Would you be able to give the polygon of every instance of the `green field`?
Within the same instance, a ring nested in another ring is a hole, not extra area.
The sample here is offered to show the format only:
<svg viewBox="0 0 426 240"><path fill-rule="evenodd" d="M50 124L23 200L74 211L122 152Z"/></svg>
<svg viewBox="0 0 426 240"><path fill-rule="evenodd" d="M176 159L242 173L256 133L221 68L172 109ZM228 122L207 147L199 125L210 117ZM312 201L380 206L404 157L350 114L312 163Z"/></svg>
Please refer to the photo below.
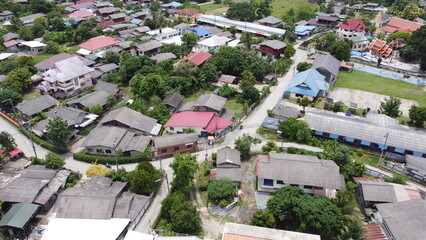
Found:
<svg viewBox="0 0 426 240"><path fill-rule="evenodd" d="M224 4L217 4L213 3L209 3L207 4L199 5L202 11L203 10L209 8L217 7L220 6L224 6Z"/></svg>
<svg viewBox="0 0 426 240"><path fill-rule="evenodd" d="M360 90L390 96L412 100L417 101L420 106L426 106L426 92L424 87L411 84L400 81L387 78L358 71L352 71L351 73L345 72L340 72L338 79L334 87L340 87Z"/></svg>
<svg viewBox="0 0 426 240"><path fill-rule="evenodd" d="M306 0L273 0L272 3L272 15L276 17L281 19L281 18L288 10L291 6L294 10L296 14L300 8L310 8L316 10L318 6L317 4L311 3L310 3Z"/></svg>
<svg viewBox="0 0 426 240"><path fill-rule="evenodd" d="M56 54L51 54L43 53L45 54L40 54L33 57L34 59L34 63L36 64L55 55Z"/></svg>

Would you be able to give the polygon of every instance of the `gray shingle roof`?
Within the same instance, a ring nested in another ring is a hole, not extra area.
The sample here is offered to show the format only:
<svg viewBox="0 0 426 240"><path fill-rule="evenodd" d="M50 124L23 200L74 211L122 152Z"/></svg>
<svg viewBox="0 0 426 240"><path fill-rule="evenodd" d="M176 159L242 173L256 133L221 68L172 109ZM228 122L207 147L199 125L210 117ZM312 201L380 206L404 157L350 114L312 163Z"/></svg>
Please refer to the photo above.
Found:
<svg viewBox="0 0 426 240"><path fill-rule="evenodd" d="M330 54L325 55L319 54L318 54L315 59L313 63L313 68L324 68L335 76L338 76L340 65L340 61L335 58Z"/></svg>
<svg viewBox="0 0 426 240"><path fill-rule="evenodd" d="M151 41L137 45L137 47L140 51L145 52L158 48L159 48L163 45L159 42L154 40L151 40Z"/></svg>
<svg viewBox="0 0 426 240"><path fill-rule="evenodd" d="M241 164L241 155L239 151L234 149L226 148L225 148L217 151L217 163L218 167L223 164L228 164L238 166L242 165Z"/></svg>
<svg viewBox="0 0 426 240"><path fill-rule="evenodd" d="M20 36L18 34L14 33L5 33L7 34L3 35L3 42L6 42L11 40L20 38Z"/></svg>
<svg viewBox="0 0 426 240"><path fill-rule="evenodd" d="M190 101L192 102L186 102L182 103L181 107L179 108L179 112L188 111L193 111L194 109L194 107L195 101Z"/></svg>
<svg viewBox="0 0 426 240"><path fill-rule="evenodd" d="M157 135L161 127L161 126L157 124L157 120L150 117L144 115L136 111L126 107L122 107L114 110L110 112L104 117L100 123L103 125L108 125L108 123L112 121L116 121L121 123L131 128L156 135Z"/></svg>
<svg viewBox="0 0 426 240"><path fill-rule="evenodd" d="M267 161L259 160L258 171L258 175L260 178L280 180L287 184L291 184L306 185L326 188L331 189L339 189L345 187L343 176L340 175L339 168L334 161L326 160L321 160L314 156L278 153L269 153L270 159Z"/></svg>
<svg viewBox="0 0 426 240"><path fill-rule="evenodd" d="M154 141L154 145L156 148L160 148L178 145L183 144L193 143L198 141L198 134L196 133L189 133L187 134L176 134L172 135L155 137L153 140Z"/></svg>
<svg viewBox="0 0 426 240"><path fill-rule="evenodd" d="M103 14L108 13L113 13L120 10L120 8L112 7L106 7L104 8L98 9L99 13Z"/></svg>
<svg viewBox="0 0 426 240"><path fill-rule="evenodd" d="M116 64L114 63L107 63L109 64L104 64L98 67L98 69L104 73L112 71L119 68L120 67Z"/></svg>
<svg viewBox="0 0 426 240"><path fill-rule="evenodd" d="M357 119L351 117L339 116L337 114L317 112L309 112L305 114L304 120L308 123L310 128L317 131L325 132L356 139L368 141L373 143L382 144L384 143L384 134L389 133L387 144L389 146L425 153L426 153L426 131L415 129L409 129L398 127L386 127L367 121L363 118Z"/></svg>
<svg viewBox="0 0 426 240"><path fill-rule="evenodd" d="M76 104L80 104L85 107L92 107L99 104L99 105L103 106L106 102L107 97L110 95L108 92L102 91L94 91L74 100L73 100L68 103L69 105Z"/></svg>
<svg viewBox="0 0 426 240"><path fill-rule="evenodd" d="M278 117L283 120L287 118L297 118L299 114L299 110L298 107L290 105L289 103L283 101L274 106L274 107L272 110L274 117Z"/></svg>
<svg viewBox="0 0 426 240"><path fill-rule="evenodd" d="M53 119L56 115L60 117L68 123L68 127L75 125L80 125L87 117L88 113L82 110L74 108L61 106L57 106L51 110L47 113L48 118L41 121L34 126L34 129L39 130L37 131L43 132L46 128L47 125L49 121L49 119Z"/></svg>
<svg viewBox="0 0 426 240"><path fill-rule="evenodd" d="M416 199L418 200L402 201L404 202L393 203L377 204L376 206L380 213L387 227L395 239L396 240L423 240L426 235L426 213L426 201L422 199Z"/></svg>
<svg viewBox="0 0 426 240"><path fill-rule="evenodd" d="M35 14L29 15L24 17L18 18L25 24L27 22L35 21L34 20L35 18L40 16L45 17L46 15L42 13L37 13Z"/></svg>
<svg viewBox="0 0 426 240"><path fill-rule="evenodd" d="M109 16L111 19L115 19L127 17L126 16L124 13L119 13L117 14L112 14Z"/></svg>
<svg viewBox="0 0 426 240"><path fill-rule="evenodd" d="M388 203L396 202L397 200L395 193L394 186L388 183L384 182L383 182L382 182L360 181L363 197L365 201Z"/></svg>
<svg viewBox="0 0 426 240"><path fill-rule="evenodd" d="M158 54L154 56L150 57L150 58L159 62L171 59L175 59L178 57L172 53L162 53Z"/></svg>
<svg viewBox="0 0 426 240"><path fill-rule="evenodd" d="M17 105L17 109L23 113L28 116L35 114L39 111L43 111L49 108L54 106L59 103L59 101L47 94L29 101L24 102Z"/></svg>
<svg viewBox="0 0 426 240"><path fill-rule="evenodd" d="M405 156L406 160L406 166L407 168L417 170L420 174L425 175L426 175L426 159L424 158L411 155L407 155Z"/></svg>
<svg viewBox="0 0 426 240"><path fill-rule="evenodd" d="M216 179L227 178L234 182L241 182L241 169L239 168L217 168L216 171Z"/></svg>
<svg viewBox="0 0 426 240"><path fill-rule="evenodd" d="M57 81L63 82L74 78L92 72L94 69L87 67L77 56L73 56L73 57L62 60L55 63L53 67L44 73L43 72L44 79L50 82Z"/></svg>
<svg viewBox="0 0 426 240"><path fill-rule="evenodd" d="M103 81L99 80L94 88L94 91L104 91L112 95L116 94L116 93L118 89L118 85L113 83Z"/></svg>
<svg viewBox="0 0 426 240"><path fill-rule="evenodd" d="M184 98L181 94L175 93L167 95L164 99L163 98L162 104L170 106L176 108L181 104Z"/></svg>
<svg viewBox="0 0 426 240"><path fill-rule="evenodd" d="M267 16L269 17L266 17L257 21L260 23L275 24L283 23L281 22L283 21L277 18L272 16Z"/></svg>
<svg viewBox="0 0 426 240"><path fill-rule="evenodd" d="M219 96L215 94L203 94L197 99L194 105L194 107L207 107L215 110L216 111L221 111L225 104L227 99L223 97Z"/></svg>
<svg viewBox="0 0 426 240"><path fill-rule="evenodd" d="M37 68L41 70L45 70L49 69L53 67L55 63L75 56L77 56L72 54L66 53L60 53L42 61L34 65ZM95 63L94 61L87 59L83 57L78 56L83 63L84 64L87 66L92 65Z"/></svg>

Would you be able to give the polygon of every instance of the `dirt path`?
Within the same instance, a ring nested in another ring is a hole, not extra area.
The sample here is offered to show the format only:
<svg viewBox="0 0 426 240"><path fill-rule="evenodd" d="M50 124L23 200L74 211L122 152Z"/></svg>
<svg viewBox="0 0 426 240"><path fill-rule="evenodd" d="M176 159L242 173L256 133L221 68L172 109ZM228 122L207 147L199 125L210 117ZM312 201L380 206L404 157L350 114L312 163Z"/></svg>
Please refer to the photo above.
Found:
<svg viewBox="0 0 426 240"><path fill-rule="evenodd" d="M197 205L200 212L200 216L202 221L202 227L204 231L204 237L206 238L217 239L221 237L224 226L225 221L222 221L218 218L212 217L209 212L207 207L204 206L202 201L201 198L199 191L197 189L196 193L196 197L195 195Z"/></svg>

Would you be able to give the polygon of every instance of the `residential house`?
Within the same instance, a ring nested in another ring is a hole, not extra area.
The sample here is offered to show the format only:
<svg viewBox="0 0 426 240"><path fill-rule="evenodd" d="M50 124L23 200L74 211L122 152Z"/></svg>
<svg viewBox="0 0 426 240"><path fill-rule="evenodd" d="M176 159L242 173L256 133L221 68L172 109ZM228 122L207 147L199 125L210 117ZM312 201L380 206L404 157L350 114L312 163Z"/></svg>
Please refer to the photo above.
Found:
<svg viewBox="0 0 426 240"><path fill-rule="evenodd" d="M263 57L271 56L274 59L279 59L284 51L286 45L284 42L277 40L268 40L259 44L260 48L259 47L260 53L260 55Z"/></svg>
<svg viewBox="0 0 426 240"><path fill-rule="evenodd" d="M180 107L184 98L185 97L177 93L173 93L168 95L163 99L162 104L166 106L169 110L172 114L172 112L176 112Z"/></svg>
<svg viewBox="0 0 426 240"><path fill-rule="evenodd" d="M108 156L115 156L119 150L123 153L123 156L129 156L134 157L138 155L139 153L144 152L149 145L152 140L148 137L130 130L124 128L112 126L102 126L94 129L91 132L84 141L81 146L85 148L85 152L89 154L95 155Z"/></svg>
<svg viewBox="0 0 426 240"><path fill-rule="evenodd" d="M223 178L227 178L234 182L238 187L241 182L241 155L239 151L234 149L224 148L217 151L216 164L217 167L211 171L211 180L218 180Z"/></svg>
<svg viewBox="0 0 426 240"><path fill-rule="evenodd" d="M158 62L166 61L167 60L175 59L178 57L172 53L160 53L158 54L150 57L150 58L157 61Z"/></svg>
<svg viewBox="0 0 426 240"><path fill-rule="evenodd" d="M203 39L209 37L213 36L212 35L212 33L207 30L203 27L197 27L189 31L195 34L198 38L199 39Z"/></svg>
<svg viewBox="0 0 426 240"><path fill-rule="evenodd" d="M284 97L292 99L301 98L307 97L311 102L317 97L325 97L328 95L328 91L330 86L326 81L326 77L320 73L320 72L313 68L296 74L288 85L284 92Z"/></svg>
<svg viewBox="0 0 426 240"><path fill-rule="evenodd" d="M154 40L160 41L172 38L176 36L179 36L179 32L176 30L172 28L169 28L165 27L167 28L162 28L146 32L146 34L147 34Z"/></svg>
<svg viewBox="0 0 426 240"><path fill-rule="evenodd" d="M42 165L29 165L19 177L13 180L0 189L0 198L3 202L3 209L7 209L13 203L33 203L39 205L42 213L48 211L55 201L60 190L65 188L65 183L71 171L63 170L49 169Z"/></svg>
<svg viewBox="0 0 426 240"><path fill-rule="evenodd" d="M395 32L407 32L411 33L423 26L424 24L419 23L403 19L396 17L394 17L390 19L390 20L387 24L382 30L386 32L387 34L391 34Z"/></svg>
<svg viewBox="0 0 426 240"><path fill-rule="evenodd" d="M132 18L140 20L142 21L146 19L148 15L148 13L146 12L137 12L131 15L131 17L134 17Z"/></svg>
<svg viewBox="0 0 426 240"><path fill-rule="evenodd" d="M120 23L125 22L125 17L127 16L123 13L116 13L118 14L113 14L109 15L110 20L114 23Z"/></svg>
<svg viewBox="0 0 426 240"><path fill-rule="evenodd" d="M285 101L281 101L277 104L276 104L272 110L272 117L276 119L283 120L285 120L289 118L298 118L300 111L297 105L295 105Z"/></svg>
<svg viewBox="0 0 426 240"><path fill-rule="evenodd" d="M322 27L331 28L337 25L339 19L335 17L325 16L317 16L317 18L308 20L308 25L316 26L318 27Z"/></svg>
<svg viewBox="0 0 426 240"><path fill-rule="evenodd" d="M334 198L338 190L344 188L345 184L343 176L339 172L339 168L334 161L319 159L315 156L300 155L281 153L269 153L269 156L261 155L259 156L256 170L258 181L258 190L264 192L274 192L283 187L288 186L297 186L304 190L307 194L324 196Z"/></svg>
<svg viewBox="0 0 426 240"><path fill-rule="evenodd" d="M214 112L220 115L223 110L226 103L227 99L218 95L214 94L203 94L199 97L198 97L193 106L193 111L198 112Z"/></svg>
<svg viewBox="0 0 426 240"><path fill-rule="evenodd" d="M98 10L104 8L113 6L114 5L109 2L99 2L95 4L95 6Z"/></svg>
<svg viewBox="0 0 426 240"><path fill-rule="evenodd" d="M48 70L54 66L56 62L58 62L67 59L77 56L82 62L85 65L89 67L93 66L95 63L95 62L86 58L79 56L67 53L60 53L42 61L34 65L40 72L44 72L47 70Z"/></svg>
<svg viewBox="0 0 426 240"><path fill-rule="evenodd" d="M352 50L355 51L363 52L367 50L369 46L370 43L368 39L364 36L355 36L351 37L348 37L348 39L352 41Z"/></svg>
<svg viewBox="0 0 426 240"><path fill-rule="evenodd" d="M5 33L7 34L3 35L3 42L7 42L13 40L19 40L20 38L19 34L15 33L14 33L8 32L10 33Z"/></svg>
<svg viewBox="0 0 426 240"><path fill-rule="evenodd" d="M183 4L175 1L171 1L173 2L170 2L171 7L175 9L177 9L181 7L182 5L183 7Z"/></svg>
<svg viewBox="0 0 426 240"><path fill-rule="evenodd" d="M283 24L282 20L279 19L273 16L270 16L263 18L257 21L261 25L272 27L276 27L281 24Z"/></svg>
<svg viewBox="0 0 426 240"><path fill-rule="evenodd" d="M248 225L236 223L226 222L224 226L223 231L222 240L258 240L262 239L277 240L321 240L320 235L306 233L269 228Z"/></svg>
<svg viewBox="0 0 426 240"><path fill-rule="evenodd" d="M16 52L18 51L18 47L19 41L15 40L9 40L11 41L3 42L3 46L4 45L6 49L4 49L8 52Z"/></svg>
<svg viewBox="0 0 426 240"><path fill-rule="evenodd" d="M37 87L44 92L48 92L50 91L54 93L55 97L60 98L64 98L69 97L79 92L92 85L92 80L90 74L94 69L88 67L76 56L60 61L56 62L50 69L46 71L42 74L44 82L43 82Z"/></svg>
<svg viewBox="0 0 426 240"><path fill-rule="evenodd" d="M19 43L19 45L23 47L23 51L25 51L30 54L34 55L38 55L39 54L44 53L44 47L47 45L43 43L38 41L24 41Z"/></svg>
<svg viewBox="0 0 426 240"><path fill-rule="evenodd" d="M123 224L124 228L121 232L125 232L129 229L133 229L137 225L149 206L149 197L132 193L126 190L127 183L112 180L103 176L96 176L87 180L83 186L74 187L68 188L59 195L53 213L59 219L77 219L83 222L89 219L123 219L127 220L126 224ZM102 239L113 239L109 236ZM98 232L94 238L100 236ZM48 238L52 240L58 238ZM88 237L85 234L83 238ZM104 228L101 232L106 231ZM68 227L69 225L64 225Z"/></svg>
<svg viewBox="0 0 426 240"><path fill-rule="evenodd" d="M143 34L151 30L148 26L144 26L136 28L135 29L136 32L139 36L139 34Z"/></svg>
<svg viewBox="0 0 426 240"><path fill-rule="evenodd" d="M314 68L320 73L326 77L325 81L331 85L335 83L339 74L339 70L340 68L341 62L334 57L330 54L322 55L323 54L318 54L318 56L317 54L313 63L313 68Z"/></svg>
<svg viewBox="0 0 426 240"><path fill-rule="evenodd" d="M174 113L164 126L167 133L183 133L186 129L190 128L194 129L198 136L205 137L209 135L218 135L223 134L224 130L232 125L232 121L231 121L218 117L215 112L193 112L190 111L186 112Z"/></svg>
<svg viewBox="0 0 426 240"><path fill-rule="evenodd" d="M237 77L231 75L221 74L221 75L218 80L218 82L232 84L236 84L237 82Z"/></svg>
<svg viewBox="0 0 426 240"><path fill-rule="evenodd" d="M339 24L338 27L337 34L341 37L348 38L346 37L363 36L365 35L366 26L363 22L361 18L355 18L353 19L347 19L346 22Z"/></svg>
<svg viewBox="0 0 426 240"><path fill-rule="evenodd" d="M305 114L304 119L312 130L315 136L327 139L334 139L357 147L379 152L383 149L388 153L392 153L404 155L412 155L420 157L426 157L426 146L422 143L426 141L426 134L421 131L410 129L402 128L396 120L385 115L381 114L368 114L366 118L342 116L328 112L312 112L310 111ZM384 146L384 140L383 133L388 133L386 146Z"/></svg>
<svg viewBox="0 0 426 240"><path fill-rule="evenodd" d="M178 62L180 63L189 61L193 63L197 66L199 67L205 62L213 55L208 52L200 51L196 52L194 52L185 57L181 60Z"/></svg>
<svg viewBox="0 0 426 240"><path fill-rule="evenodd" d="M83 10L87 10L95 8L95 3L90 1L85 1L87 2L82 2L69 6L72 8L76 10L77 11Z"/></svg>
<svg viewBox="0 0 426 240"><path fill-rule="evenodd" d="M98 16L100 16L104 18L109 18L110 15L114 14L119 11L120 11L120 8L114 7L104 7L106 8L101 8L97 10L98 14Z"/></svg>
<svg viewBox="0 0 426 240"><path fill-rule="evenodd" d="M118 32L120 35L122 31L129 30L134 30L137 26L136 24L128 23L122 23L120 24L115 24L106 29L106 30L108 29L112 29L114 31Z"/></svg>
<svg viewBox="0 0 426 240"><path fill-rule="evenodd" d="M193 27L189 24L185 23L181 23L175 26L174 27L175 30L179 31L179 32L181 35L185 32L189 32L192 28Z"/></svg>
<svg viewBox="0 0 426 240"><path fill-rule="evenodd" d="M105 106L108 96L113 95L117 99L121 98L121 95L120 90L117 85L112 83L101 81L99 80L93 90L94 91L87 94L86 94L79 98L73 100L69 102L68 103L69 106L79 109L91 108L96 105L99 105L103 107Z"/></svg>
<svg viewBox="0 0 426 240"><path fill-rule="evenodd" d="M116 73L118 71L119 67L117 64L113 63L108 63L97 67L97 69L101 71L102 73L101 78L104 78L107 74Z"/></svg>
<svg viewBox="0 0 426 240"><path fill-rule="evenodd" d="M315 26L309 26L301 25L297 25L295 28L295 29L294 33L300 37L305 37L311 35L314 30L317 27Z"/></svg>
<svg viewBox="0 0 426 240"><path fill-rule="evenodd" d="M29 27L27 26L32 26L34 23L35 18L40 17L45 17L46 15L42 13L38 13L30 15L23 17L19 18L19 20L25 25L23 26Z"/></svg>
<svg viewBox="0 0 426 240"><path fill-rule="evenodd" d="M76 11L67 15L70 17L86 18L94 16L93 12L88 10L82 10L80 11Z"/></svg>
<svg viewBox="0 0 426 240"><path fill-rule="evenodd" d="M199 17L200 11L200 10L193 8L185 8L176 11L176 15L179 17L186 18L191 18L195 19Z"/></svg>
<svg viewBox="0 0 426 240"><path fill-rule="evenodd" d="M163 136L153 137L153 146L154 148L152 153L152 157L154 158L171 156L176 153L180 153L191 152L195 151L197 149L198 141L198 133L188 133L186 134L176 134Z"/></svg>
<svg viewBox="0 0 426 240"><path fill-rule="evenodd" d="M11 60L11 57L15 55L15 53L0 53L0 61L9 60Z"/></svg>
<svg viewBox="0 0 426 240"><path fill-rule="evenodd" d="M45 95L41 96L34 99L22 102L17 105L16 108L20 114L20 115L23 119L28 120L32 119L38 112L45 112L49 109L55 106L59 103L59 101L49 95Z"/></svg>
<svg viewBox="0 0 426 240"><path fill-rule="evenodd" d="M12 18L13 14L13 12L7 10L3 10L5 11L0 12L0 21L4 21L2 22L8 21Z"/></svg>
<svg viewBox="0 0 426 240"><path fill-rule="evenodd" d="M159 42L155 40L153 40L140 44L137 45L138 54L142 56L142 55L153 56L159 54L163 45Z"/></svg>
<svg viewBox="0 0 426 240"><path fill-rule="evenodd" d="M374 56L381 58L387 58L391 56L393 51L391 47L386 42L379 39L374 39L370 44L368 48L369 48L371 54Z"/></svg>
<svg viewBox="0 0 426 240"><path fill-rule="evenodd" d="M104 116L100 123L103 126L116 126L124 128L142 134L150 136L156 136L160 132L162 125L157 123L157 120L150 117L144 115L136 111L126 107L124 107L113 110Z"/></svg>
<svg viewBox="0 0 426 240"><path fill-rule="evenodd" d="M96 54L100 54L110 49L115 45L119 43L119 41L111 37L107 36L98 36L98 37L91 38L91 39L77 46L81 48L76 52L83 55Z"/></svg>
<svg viewBox="0 0 426 240"><path fill-rule="evenodd" d="M63 106L57 106L51 110L47 114L47 118L37 123L32 129L33 132L40 137L44 137L47 132L46 128L50 120L56 117L60 117L67 122L68 126L67 127L71 132L70 139L76 137L77 133L82 129L92 124L97 119L98 115L88 113L82 110Z"/></svg>
<svg viewBox="0 0 426 240"><path fill-rule="evenodd" d="M374 220L380 224L388 239L395 240L403 240L407 239L414 240L422 240L426 234L426 215L421 213L426 212L426 201L422 199L418 199L416 200L399 202L395 203L391 203L377 204L376 207L378 211L374 215Z"/></svg>
<svg viewBox="0 0 426 240"><path fill-rule="evenodd" d="M222 37L214 35L212 37L199 41L195 47L194 46L195 51L203 51L207 52L212 51L218 52L219 50L222 46L226 46L232 39L226 37Z"/></svg>

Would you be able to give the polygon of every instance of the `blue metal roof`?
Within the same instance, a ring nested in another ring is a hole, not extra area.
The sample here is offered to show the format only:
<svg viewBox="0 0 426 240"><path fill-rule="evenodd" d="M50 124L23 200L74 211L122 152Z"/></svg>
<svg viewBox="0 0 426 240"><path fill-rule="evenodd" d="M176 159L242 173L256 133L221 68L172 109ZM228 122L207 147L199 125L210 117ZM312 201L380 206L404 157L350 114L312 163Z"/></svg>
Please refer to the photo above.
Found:
<svg viewBox="0 0 426 240"><path fill-rule="evenodd" d="M142 21L142 20L135 18L130 21L132 24L136 24L137 25L141 23Z"/></svg>
<svg viewBox="0 0 426 240"><path fill-rule="evenodd" d="M198 27L196 28L190 31L194 33L199 37L206 36L211 36L211 32L209 32L209 31L202 27Z"/></svg>
<svg viewBox="0 0 426 240"><path fill-rule="evenodd" d="M312 68L311 69L301 72L295 75L287 87L285 92L291 92L309 96L316 97L319 91L323 90L327 91L329 89L329 85L325 80L325 75L320 74L316 69Z"/></svg>
<svg viewBox="0 0 426 240"><path fill-rule="evenodd" d="M171 6L175 8L182 6L184 4L182 4L178 2L174 1L170 3Z"/></svg>
<svg viewBox="0 0 426 240"><path fill-rule="evenodd" d="M299 26L299 25L295 27L295 31L294 33L298 35L307 35L311 33L316 27L317 26Z"/></svg>

